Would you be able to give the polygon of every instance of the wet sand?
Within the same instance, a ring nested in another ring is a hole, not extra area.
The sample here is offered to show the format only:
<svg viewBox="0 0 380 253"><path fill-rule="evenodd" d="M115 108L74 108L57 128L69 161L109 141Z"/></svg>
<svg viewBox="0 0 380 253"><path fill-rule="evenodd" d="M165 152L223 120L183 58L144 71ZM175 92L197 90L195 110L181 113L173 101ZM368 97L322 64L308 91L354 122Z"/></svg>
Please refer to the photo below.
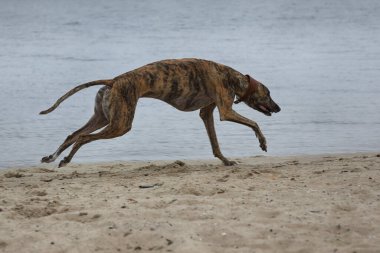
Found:
<svg viewBox="0 0 380 253"><path fill-rule="evenodd" d="M276 157L253 157L238 159L239 164L232 167L222 166L218 160L196 161L120 162L101 164L73 164L59 170L52 165L29 168L15 168L0 171L0 252L212 252L380 252L380 153L359 153L321 156Z"/></svg>

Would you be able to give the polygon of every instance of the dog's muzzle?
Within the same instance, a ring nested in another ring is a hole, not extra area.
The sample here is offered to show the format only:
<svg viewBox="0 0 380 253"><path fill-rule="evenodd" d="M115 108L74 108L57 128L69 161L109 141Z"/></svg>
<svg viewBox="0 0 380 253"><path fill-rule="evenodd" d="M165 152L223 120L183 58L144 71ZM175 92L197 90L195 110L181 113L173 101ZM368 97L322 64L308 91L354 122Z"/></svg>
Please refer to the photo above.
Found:
<svg viewBox="0 0 380 253"><path fill-rule="evenodd" d="M257 105L257 109L256 107L255 109L261 112L267 116L271 116L272 113L277 113L281 111L281 109L278 105L274 103L274 104L270 106L271 107L261 104Z"/></svg>

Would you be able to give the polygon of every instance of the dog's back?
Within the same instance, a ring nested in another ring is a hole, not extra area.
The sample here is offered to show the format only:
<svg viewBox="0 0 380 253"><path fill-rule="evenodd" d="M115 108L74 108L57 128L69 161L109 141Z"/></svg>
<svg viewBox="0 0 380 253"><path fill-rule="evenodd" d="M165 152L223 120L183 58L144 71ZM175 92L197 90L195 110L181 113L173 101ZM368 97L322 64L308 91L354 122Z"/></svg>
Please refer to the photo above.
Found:
<svg viewBox="0 0 380 253"><path fill-rule="evenodd" d="M164 60L149 64L121 75L115 78L115 83L119 82L122 85L138 85L137 89L140 97L149 97L159 99L168 103L180 110L187 111L191 111L196 110L211 103L214 99L218 89L222 88L233 91L238 82L240 82L239 78L245 78L242 74L235 70L227 66L210 61L191 58L186 59Z"/></svg>

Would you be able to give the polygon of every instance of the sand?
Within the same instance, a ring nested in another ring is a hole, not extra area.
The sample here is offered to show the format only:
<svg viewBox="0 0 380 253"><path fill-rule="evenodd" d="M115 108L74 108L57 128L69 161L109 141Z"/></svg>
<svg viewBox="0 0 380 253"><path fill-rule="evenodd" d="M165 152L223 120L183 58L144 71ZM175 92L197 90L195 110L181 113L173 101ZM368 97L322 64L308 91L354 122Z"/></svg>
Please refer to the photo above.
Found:
<svg viewBox="0 0 380 253"><path fill-rule="evenodd" d="M81 252L297 252L380 252L380 154L375 153L338 155L286 157L253 157L237 159L240 164L230 167L222 166L218 160L197 161L120 162L99 164L72 164L59 170L53 164L29 168L14 168L0 171L0 252Z"/></svg>

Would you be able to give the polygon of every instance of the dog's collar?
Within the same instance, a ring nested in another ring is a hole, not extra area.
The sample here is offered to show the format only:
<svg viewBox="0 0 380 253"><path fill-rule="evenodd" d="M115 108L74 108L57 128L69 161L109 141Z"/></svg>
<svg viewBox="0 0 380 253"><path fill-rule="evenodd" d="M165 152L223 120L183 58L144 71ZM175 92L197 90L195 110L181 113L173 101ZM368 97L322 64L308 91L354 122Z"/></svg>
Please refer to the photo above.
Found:
<svg viewBox="0 0 380 253"><path fill-rule="evenodd" d="M258 88L258 84L259 82L248 75L244 75L247 77L248 81L248 86L243 96L240 97L233 103L237 104L243 101L244 101L252 95Z"/></svg>

